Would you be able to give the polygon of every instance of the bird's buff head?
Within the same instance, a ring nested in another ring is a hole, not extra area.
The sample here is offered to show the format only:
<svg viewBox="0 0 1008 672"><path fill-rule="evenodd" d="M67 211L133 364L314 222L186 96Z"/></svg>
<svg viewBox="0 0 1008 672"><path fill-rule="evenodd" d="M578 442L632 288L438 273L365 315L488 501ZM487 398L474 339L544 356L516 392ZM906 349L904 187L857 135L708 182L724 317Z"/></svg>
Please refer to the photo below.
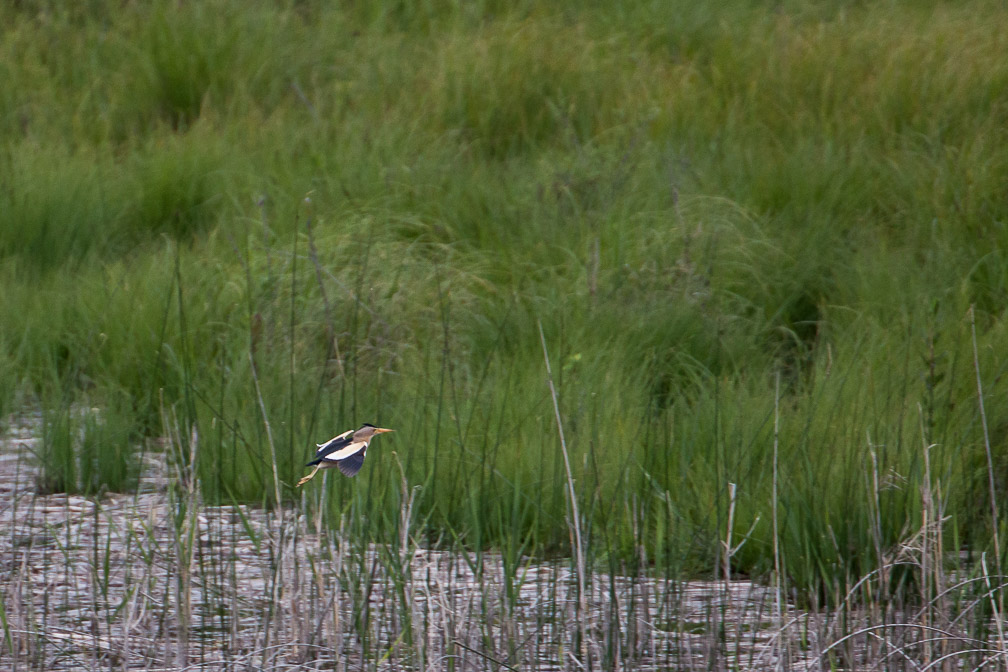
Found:
<svg viewBox="0 0 1008 672"><path fill-rule="evenodd" d="M377 427L371 424L365 423L354 433L354 440L364 440L369 439L375 435L395 431L391 429Z"/></svg>

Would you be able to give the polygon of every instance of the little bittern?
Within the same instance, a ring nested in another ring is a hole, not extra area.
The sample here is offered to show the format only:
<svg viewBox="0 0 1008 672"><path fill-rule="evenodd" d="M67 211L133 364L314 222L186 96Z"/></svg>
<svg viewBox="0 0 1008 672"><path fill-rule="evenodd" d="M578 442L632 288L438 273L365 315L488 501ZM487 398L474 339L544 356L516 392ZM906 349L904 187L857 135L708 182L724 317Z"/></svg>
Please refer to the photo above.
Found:
<svg viewBox="0 0 1008 672"><path fill-rule="evenodd" d="M351 477L357 474L363 464L368 446L373 437L379 434L395 431L391 429L380 428L366 422L358 430L349 430L331 439L323 444L316 444L318 449L313 460L305 466L316 466L312 473L298 481L297 486L301 486L315 476L320 469L336 467L346 476Z"/></svg>

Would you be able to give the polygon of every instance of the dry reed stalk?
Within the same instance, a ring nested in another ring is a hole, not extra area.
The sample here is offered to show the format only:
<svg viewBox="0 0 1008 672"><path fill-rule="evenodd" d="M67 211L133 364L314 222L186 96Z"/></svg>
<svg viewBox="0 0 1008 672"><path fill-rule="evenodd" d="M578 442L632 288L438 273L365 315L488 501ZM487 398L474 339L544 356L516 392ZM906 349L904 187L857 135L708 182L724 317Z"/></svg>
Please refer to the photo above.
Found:
<svg viewBox="0 0 1008 672"><path fill-rule="evenodd" d="M986 416L976 333L974 308L971 304L968 312L971 330L974 370L975 374L979 409L984 440L990 500L992 532L996 572L999 579L1003 576L999 535L999 521L997 505L994 470L988 425ZM1002 655L1006 654L1005 638L1003 620L1004 608L1003 591L998 590L996 605L991 594L992 604L995 614L995 624L998 630L999 644ZM984 577L988 577L986 563L984 562Z"/></svg>
<svg viewBox="0 0 1008 672"><path fill-rule="evenodd" d="M940 529L941 522L936 515L931 480L930 450L932 446L928 444L924 426L923 409L918 402L918 407L925 472L921 490L922 519L921 560L921 578L920 587L922 604L928 604L932 593L936 587L940 588L938 573L941 572L941 548L937 544L937 534L932 535L932 528ZM924 663L929 664L932 658L931 643L922 631L922 638L925 642ZM922 613L923 626L928 627L933 623L932 610L928 609Z"/></svg>
<svg viewBox="0 0 1008 672"><path fill-rule="evenodd" d="M779 369L775 374L772 475L772 495L771 499L773 532L772 540L774 564L775 614L775 623L779 631L784 629L784 612L782 578L782 564L779 544L778 491L779 423L780 374ZM775 669L780 669L787 656L787 652L783 645L783 638L776 638L780 645L775 662Z"/></svg>
<svg viewBox="0 0 1008 672"><path fill-rule="evenodd" d="M881 481L879 472L877 452L869 434L866 438L871 459L871 473L872 511L873 515L871 529L876 558L880 568L878 575L878 593L883 599L889 595L889 584L888 559L883 547L881 513ZM870 602L869 608L874 612L874 619L879 620L885 618L885 610L880 601ZM866 587L870 590L871 586L870 582L866 582ZM876 645L880 645L886 640L882 638Z"/></svg>
<svg viewBox="0 0 1008 672"><path fill-rule="evenodd" d="M176 500L176 489L169 489L170 508L172 521L172 545L176 575L174 590L176 610L177 634L175 661L178 666L184 668L189 664L190 632L192 625L192 567L198 535L197 509L198 503L198 486L196 474L198 435L195 425L190 429L189 452L185 454L181 427L176 413L166 408L162 397L161 404L161 416L169 446L175 450L176 462L175 480L182 497ZM176 511L181 512L181 516L175 515Z"/></svg>
<svg viewBox="0 0 1008 672"><path fill-rule="evenodd" d="M277 466L276 451L270 423L261 392L257 370L253 355L253 351L250 349L248 354L250 363L252 376L259 406L265 427L271 455L271 464L273 476L275 501L278 511L281 509L282 501L281 503L280 484Z"/></svg>
<svg viewBox="0 0 1008 672"><path fill-rule="evenodd" d="M557 424L566 473L568 498L571 514L571 520L570 524L577 569L577 582L579 605L578 623L582 647L581 656L587 663L587 628L586 621L588 617L587 598L585 587L585 563L581 532L580 518L570 461L564 434L562 421L549 358L543 330L540 319L537 323L547 372L547 377Z"/></svg>
<svg viewBox="0 0 1008 672"><path fill-rule="evenodd" d="M732 538L735 510L737 499L737 485L732 482L728 482L729 498L729 504L726 537L722 544L724 552L722 572L726 591L730 591L731 573L731 568L730 564L733 555Z"/></svg>

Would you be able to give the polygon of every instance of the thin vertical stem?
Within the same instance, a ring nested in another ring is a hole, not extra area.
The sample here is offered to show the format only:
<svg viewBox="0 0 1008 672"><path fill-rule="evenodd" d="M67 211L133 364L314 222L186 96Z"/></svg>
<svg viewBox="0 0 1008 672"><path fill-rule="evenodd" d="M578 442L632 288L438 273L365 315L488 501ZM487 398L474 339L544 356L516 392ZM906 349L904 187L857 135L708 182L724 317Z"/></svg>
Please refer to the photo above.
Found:
<svg viewBox="0 0 1008 672"><path fill-rule="evenodd" d="M941 518L935 509L931 477L930 452L933 444L928 444L924 420L924 410L918 402L918 411L923 448L924 468L924 481L921 486L922 524L921 580L920 584L922 604L928 604L932 597L941 588L936 584L941 565L941 549L937 544L937 536L941 523ZM924 663L930 663L932 659L932 646L925 629L932 626L932 610L928 609L922 615L922 629L921 638L924 643Z"/></svg>
<svg viewBox="0 0 1008 672"><path fill-rule="evenodd" d="M547 372L548 382L555 414L559 435L566 474L568 495L572 521L571 525L575 544L574 553L576 558L580 612L578 620L581 632L582 654L586 659L587 643L587 630L585 626L585 622L587 615L587 597L585 587L585 565L580 524L580 518L574 486L574 482L560 412L541 320L538 320L538 328Z"/></svg>
<svg viewBox="0 0 1008 672"><path fill-rule="evenodd" d="M288 447L288 455L294 454L294 446L295 409L296 405L295 398L295 346L297 290L297 247L298 233L297 228L295 224L292 245L290 297L289 331L288 338L289 395L288 404L289 408ZM277 469L276 460L274 455L274 474L276 475ZM275 476L274 483L278 482ZM279 508L279 497L277 504Z"/></svg>
<svg viewBox="0 0 1008 672"><path fill-rule="evenodd" d="M987 426L987 412L984 408L984 385L980 378L980 353L977 347L977 323L973 313L973 306L970 305L970 330L973 337L973 369L977 376L977 401L980 405L980 423L984 430L984 450L987 454L987 481L991 494L991 522L994 534L994 560L999 576L1001 573L1001 545L998 541L998 508L997 491L994 486L994 461L991 455L991 436Z"/></svg>
<svg viewBox="0 0 1008 672"><path fill-rule="evenodd" d="M252 375L258 401L267 434L267 439L269 443L274 484L274 490L276 505L279 511L281 504L281 499L275 445L272 434L271 427L261 392L255 362L250 350L249 357L252 371Z"/></svg>
<svg viewBox="0 0 1008 672"><path fill-rule="evenodd" d="M982 383L979 364L974 312L972 305L969 310L975 373L979 408L987 463L990 500L996 569L999 577L1002 573L999 536L999 526L993 463L988 425L985 410Z"/></svg>
<svg viewBox="0 0 1008 672"><path fill-rule="evenodd" d="M971 304L969 314L978 398L987 464L990 501L992 520L992 529L996 572L999 580L1003 577L999 536L999 525L993 462L991 448L988 425L985 410L976 334L974 308ZM998 628L1000 648L1004 651L1005 643L1000 614L1004 614L1003 592L999 589L996 624Z"/></svg>
<svg viewBox="0 0 1008 672"><path fill-rule="evenodd" d="M782 570L779 543L778 503L778 469L779 423L780 370L775 373L775 388L774 407L772 497L773 551L775 575L775 604L777 628L784 629L783 615ZM780 669L783 662L783 656L777 655L776 669ZM785 643L782 637L781 642Z"/></svg>
<svg viewBox="0 0 1008 672"><path fill-rule="evenodd" d="M729 503L727 527L725 542L723 542L724 550L722 569L725 585L725 592L726 598L730 597L731 568L730 565L734 552L732 545L732 535L735 510L737 499L737 484L732 482L728 482Z"/></svg>

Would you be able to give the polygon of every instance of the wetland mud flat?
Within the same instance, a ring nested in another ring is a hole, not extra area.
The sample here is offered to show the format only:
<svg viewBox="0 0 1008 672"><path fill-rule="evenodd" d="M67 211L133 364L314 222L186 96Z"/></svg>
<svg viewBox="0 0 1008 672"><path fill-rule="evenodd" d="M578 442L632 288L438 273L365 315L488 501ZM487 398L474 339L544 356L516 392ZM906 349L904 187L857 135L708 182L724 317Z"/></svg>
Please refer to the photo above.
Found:
<svg viewBox="0 0 1008 672"><path fill-rule="evenodd" d="M0 444L0 577L5 619L0 668L15 670L560 670L820 669L828 641L850 661L877 656L871 648L833 632L830 620L777 603L774 589L747 581L676 581L646 575L591 574L583 602L569 562L507 561L501 554L438 551L417 545L404 518L401 538L387 545L358 544L341 529L328 529L290 504L281 510L203 504L196 488L178 487L160 455L148 458L137 493L92 497L36 494L36 467L30 455L35 440L33 423L14 424ZM906 645L907 634L892 626L872 634L880 642L903 643L903 655L918 650Z"/></svg>

